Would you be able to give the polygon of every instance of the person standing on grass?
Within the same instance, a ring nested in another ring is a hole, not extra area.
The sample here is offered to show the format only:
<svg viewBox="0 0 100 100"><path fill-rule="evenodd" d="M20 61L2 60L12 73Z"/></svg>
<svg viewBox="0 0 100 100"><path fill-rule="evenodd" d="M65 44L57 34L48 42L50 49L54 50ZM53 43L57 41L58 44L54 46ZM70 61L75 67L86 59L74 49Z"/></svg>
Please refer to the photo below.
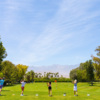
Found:
<svg viewBox="0 0 100 100"><path fill-rule="evenodd" d="M49 82L48 84L47 82L48 89L49 91L48 90L49 96L52 96L52 91L51 82Z"/></svg>
<svg viewBox="0 0 100 100"><path fill-rule="evenodd" d="M77 87L77 81L76 78L73 82L74 86L74 96L78 96Z"/></svg>
<svg viewBox="0 0 100 100"><path fill-rule="evenodd" d="M4 83L4 79L0 77L0 96L1 94L2 88Z"/></svg>
<svg viewBox="0 0 100 100"><path fill-rule="evenodd" d="M21 96L23 96L24 88L24 87L26 83L26 81L25 83L23 79L21 82L22 86L21 84L22 93L21 91Z"/></svg>

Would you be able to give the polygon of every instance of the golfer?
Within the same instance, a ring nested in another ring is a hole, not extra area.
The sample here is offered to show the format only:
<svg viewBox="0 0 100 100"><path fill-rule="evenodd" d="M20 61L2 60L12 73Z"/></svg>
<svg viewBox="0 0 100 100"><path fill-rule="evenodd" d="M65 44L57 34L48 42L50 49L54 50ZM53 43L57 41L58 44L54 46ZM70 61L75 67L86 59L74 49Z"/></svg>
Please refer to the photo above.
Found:
<svg viewBox="0 0 100 100"><path fill-rule="evenodd" d="M4 83L4 79L0 77L0 96L1 94L2 88Z"/></svg>
<svg viewBox="0 0 100 100"><path fill-rule="evenodd" d="M47 83L49 96L52 96L52 91L51 82Z"/></svg>
<svg viewBox="0 0 100 100"><path fill-rule="evenodd" d="M74 96L78 96L77 87L77 80L75 79L73 83L74 85Z"/></svg>
<svg viewBox="0 0 100 100"><path fill-rule="evenodd" d="M23 96L24 88L24 87L26 83L26 81L25 83L23 79L21 82L22 86L21 84L22 93L21 91L21 96Z"/></svg>

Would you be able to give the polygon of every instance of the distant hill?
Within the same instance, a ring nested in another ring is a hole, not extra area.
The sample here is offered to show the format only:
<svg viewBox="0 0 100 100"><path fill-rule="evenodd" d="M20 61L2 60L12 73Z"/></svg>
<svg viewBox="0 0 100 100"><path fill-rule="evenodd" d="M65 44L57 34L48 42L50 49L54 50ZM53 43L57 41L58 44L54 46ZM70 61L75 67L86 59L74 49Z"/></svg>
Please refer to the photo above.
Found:
<svg viewBox="0 0 100 100"><path fill-rule="evenodd" d="M38 73L40 73L44 74L44 72L59 72L59 75L63 75L65 77L69 77L70 70L71 70L79 66L79 64L75 65L58 65L44 66L29 66L28 71L33 70Z"/></svg>

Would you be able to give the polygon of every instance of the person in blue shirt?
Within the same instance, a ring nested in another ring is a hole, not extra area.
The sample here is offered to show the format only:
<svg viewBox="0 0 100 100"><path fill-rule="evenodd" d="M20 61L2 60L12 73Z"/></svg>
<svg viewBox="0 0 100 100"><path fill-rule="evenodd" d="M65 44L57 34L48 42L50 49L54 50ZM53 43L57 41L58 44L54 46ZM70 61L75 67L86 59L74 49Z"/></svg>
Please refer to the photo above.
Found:
<svg viewBox="0 0 100 100"><path fill-rule="evenodd" d="M78 96L77 87L77 80L75 79L73 83L74 85L74 96Z"/></svg>
<svg viewBox="0 0 100 100"><path fill-rule="evenodd" d="M1 94L2 88L4 83L4 79L0 77L0 96Z"/></svg>

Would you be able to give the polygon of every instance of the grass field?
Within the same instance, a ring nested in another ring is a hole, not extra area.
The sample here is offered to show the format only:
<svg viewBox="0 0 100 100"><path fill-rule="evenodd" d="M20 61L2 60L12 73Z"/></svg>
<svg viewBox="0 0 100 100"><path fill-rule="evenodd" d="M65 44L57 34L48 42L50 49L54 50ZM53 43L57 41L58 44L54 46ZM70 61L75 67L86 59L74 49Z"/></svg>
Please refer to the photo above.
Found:
<svg viewBox="0 0 100 100"><path fill-rule="evenodd" d="M56 84L54 83L52 83L52 90L53 96L51 97L48 96L48 91L47 84L45 83L29 83L31 84L26 84L25 87L24 96L20 96L21 92L21 84L16 85L12 86L3 87L2 91L1 95L2 93L2 96L0 96L0 100L37 100L35 99L40 100L100 100L100 85L99 83L95 83L94 86L89 86L89 84L87 83L78 83L78 95L80 96L74 96L73 93L73 84L71 83L58 83L56 88ZM63 96L63 93L66 93L66 96ZM90 96L87 96L87 94L90 94ZM35 95L38 94L38 96Z"/></svg>

